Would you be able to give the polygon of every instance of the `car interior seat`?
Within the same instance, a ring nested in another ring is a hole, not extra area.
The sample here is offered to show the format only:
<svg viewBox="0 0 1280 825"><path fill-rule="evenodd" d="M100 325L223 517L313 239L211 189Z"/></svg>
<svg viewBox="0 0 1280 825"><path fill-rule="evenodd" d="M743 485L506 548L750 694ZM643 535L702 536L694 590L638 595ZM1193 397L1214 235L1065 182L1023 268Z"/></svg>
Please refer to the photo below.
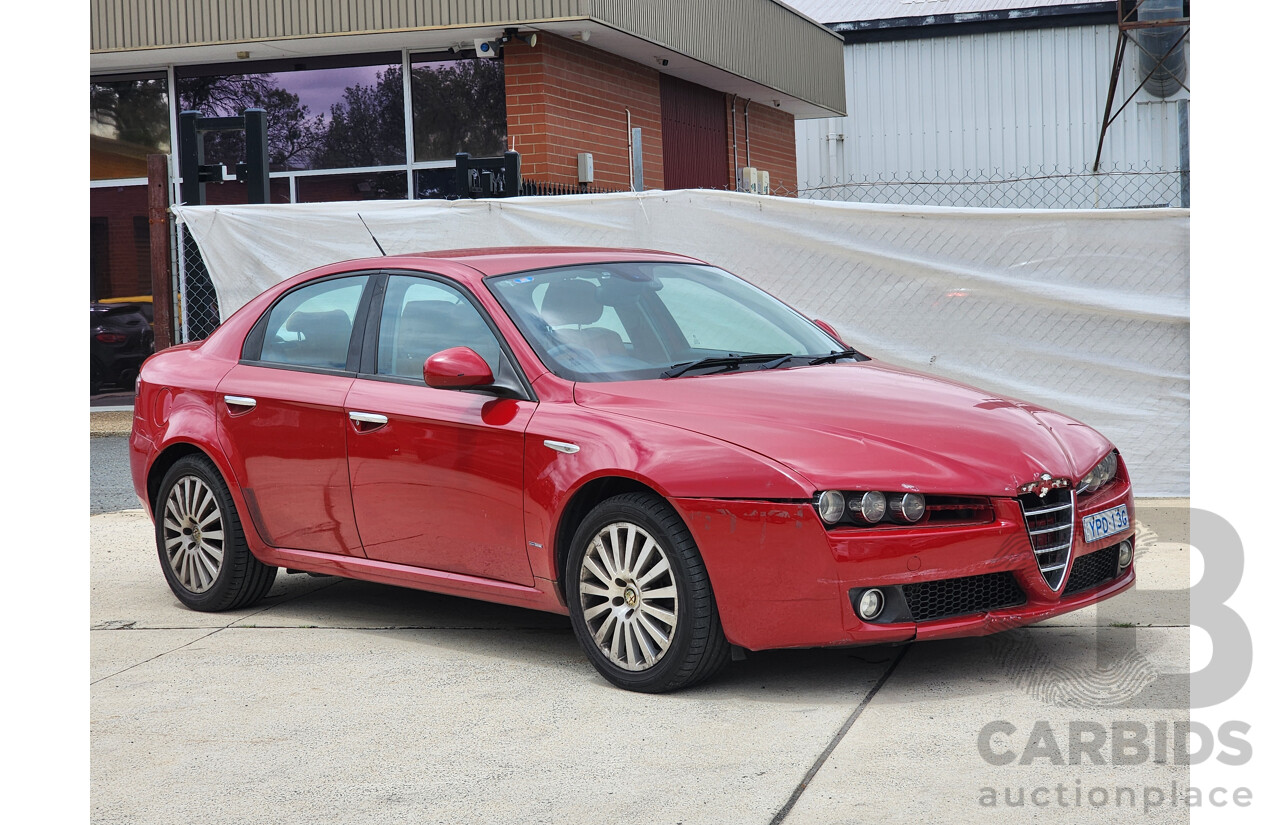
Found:
<svg viewBox="0 0 1280 825"><path fill-rule="evenodd" d="M291 314L285 322L285 330L299 334L301 339L288 355L288 360L293 363L337 369L345 369L352 328L351 320L345 312L339 309L314 312L297 311Z"/></svg>
<svg viewBox="0 0 1280 825"><path fill-rule="evenodd" d="M549 285L543 298L541 315L561 343L600 355L626 355L624 340L616 331L603 327L592 326L603 316L604 305L599 296L599 287L590 281L575 278L553 282Z"/></svg>

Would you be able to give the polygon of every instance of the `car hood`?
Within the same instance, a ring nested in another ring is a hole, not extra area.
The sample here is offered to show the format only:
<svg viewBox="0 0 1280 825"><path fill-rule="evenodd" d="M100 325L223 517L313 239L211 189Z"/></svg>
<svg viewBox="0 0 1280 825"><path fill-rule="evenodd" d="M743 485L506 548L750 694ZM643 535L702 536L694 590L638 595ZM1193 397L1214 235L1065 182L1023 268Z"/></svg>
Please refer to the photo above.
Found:
<svg viewBox="0 0 1280 825"><path fill-rule="evenodd" d="M916 490L938 494L1015 495L1018 487L1046 473L1077 481L1113 447L1104 437L1082 423L1043 408L942 379L877 362L857 362L778 370L762 370L659 380L575 385L575 402L592 410L628 416L689 430L743 447L782 463L812 481L816 489Z"/></svg>

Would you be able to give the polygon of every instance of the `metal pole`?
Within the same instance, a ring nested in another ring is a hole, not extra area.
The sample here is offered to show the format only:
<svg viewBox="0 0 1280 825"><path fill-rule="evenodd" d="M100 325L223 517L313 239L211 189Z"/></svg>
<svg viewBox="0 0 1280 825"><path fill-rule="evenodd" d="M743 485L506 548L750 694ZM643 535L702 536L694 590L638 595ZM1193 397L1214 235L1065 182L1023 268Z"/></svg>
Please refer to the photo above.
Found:
<svg viewBox="0 0 1280 825"><path fill-rule="evenodd" d="M244 111L245 132L248 200L250 204L265 204L270 202L269 160L266 110L259 108L251 108Z"/></svg>
<svg viewBox="0 0 1280 825"><path fill-rule="evenodd" d="M1111 115L1124 56L1127 35L1121 27L1118 31L1118 42L1113 64L1106 106L1103 118L1093 170L1096 174L1099 170L1105 137L1111 121Z"/></svg>
<svg viewBox="0 0 1280 825"><path fill-rule="evenodd" d="M1190 208L1190 161L1189 138L1189 101L1183 100L1178 102L1177 109L1179 117L1180 157L1180 201L1183 208Z"/></svg>
<svg viewBox="0 0 1280 825"><path fill-rule="evenodd" d="M203 205L205 192L204 184L200 182L199 167L203 160L203 137L196 128L197 120L202 116L200 112L187 110L179 114L179 172L181 179L181 202L185 205Z"/></svg>

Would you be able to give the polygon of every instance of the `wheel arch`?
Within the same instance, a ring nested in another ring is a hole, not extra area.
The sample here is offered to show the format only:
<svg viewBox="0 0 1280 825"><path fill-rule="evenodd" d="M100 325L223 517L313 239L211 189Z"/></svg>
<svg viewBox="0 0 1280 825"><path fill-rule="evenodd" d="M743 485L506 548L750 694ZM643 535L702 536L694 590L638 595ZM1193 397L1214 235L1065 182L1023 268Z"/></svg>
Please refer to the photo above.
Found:
<svg viewBox="0 0 1280 825"><path fill-rule="evenodd" d="M617 475L607 475L592 479L575 491L563 509L553 534L553 546L556 577L555 585L562 603L567 603L564 585L568 554L575 532L590 512L603 501L618 495L634 492L649 493L671 504L669 500L652 486L632 477Z"/></svg>
<svg viewBox="0 0 1280 825"><path fill-rule="evenodd" d="M190 455L200 455L208 458L225 478L225 474L219 464L208 452L191 442L176 442L167 446L157 455L148 471L146 486L149 506L154 514L160 486L166 474L181 459Z"/></svg>

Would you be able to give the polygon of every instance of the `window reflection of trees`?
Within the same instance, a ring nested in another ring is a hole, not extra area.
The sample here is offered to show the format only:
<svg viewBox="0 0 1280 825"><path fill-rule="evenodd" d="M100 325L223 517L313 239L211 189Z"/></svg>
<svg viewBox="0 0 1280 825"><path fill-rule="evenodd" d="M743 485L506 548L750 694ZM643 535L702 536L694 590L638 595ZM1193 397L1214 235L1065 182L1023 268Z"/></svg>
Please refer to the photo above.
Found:
<svg viewBox="0 0 1280 825"><path fill-rule="evenodd" d="M491 58L459 61L432 61L413 65L411 74L414 117L415 156L417 160L451 160L459 151L478 156L495 156L505 151L507 131L504 70L502 62Z"/></svg>
<svg viewBox="0 0 1280 825"><path fill-rule="evenodd" d="M111 82L91 83L91 134L108 139L166 152L169 145L169 126L166 87L164 77Z"/></svg>
<svg viewBox="0 0 1280 825"><path fill-rule="evenodd" d="M326 112L316 112L288 88L288 73L231 75L180 78L178 84L180 108L200 111L206 116L233 116L255 106L268 112L268 146L272 171L389 166L406 163L402 67L389 65L377 73L372 83L350 83ZM469 60L436 60L414 64L411 70L415 155L417 161L450 160L458 151L479 155L500 154L506 147L505 81L501 60L475 59ZM205 134L205 162L233 164L244 158L243 134L236 132Z"/></svg>

